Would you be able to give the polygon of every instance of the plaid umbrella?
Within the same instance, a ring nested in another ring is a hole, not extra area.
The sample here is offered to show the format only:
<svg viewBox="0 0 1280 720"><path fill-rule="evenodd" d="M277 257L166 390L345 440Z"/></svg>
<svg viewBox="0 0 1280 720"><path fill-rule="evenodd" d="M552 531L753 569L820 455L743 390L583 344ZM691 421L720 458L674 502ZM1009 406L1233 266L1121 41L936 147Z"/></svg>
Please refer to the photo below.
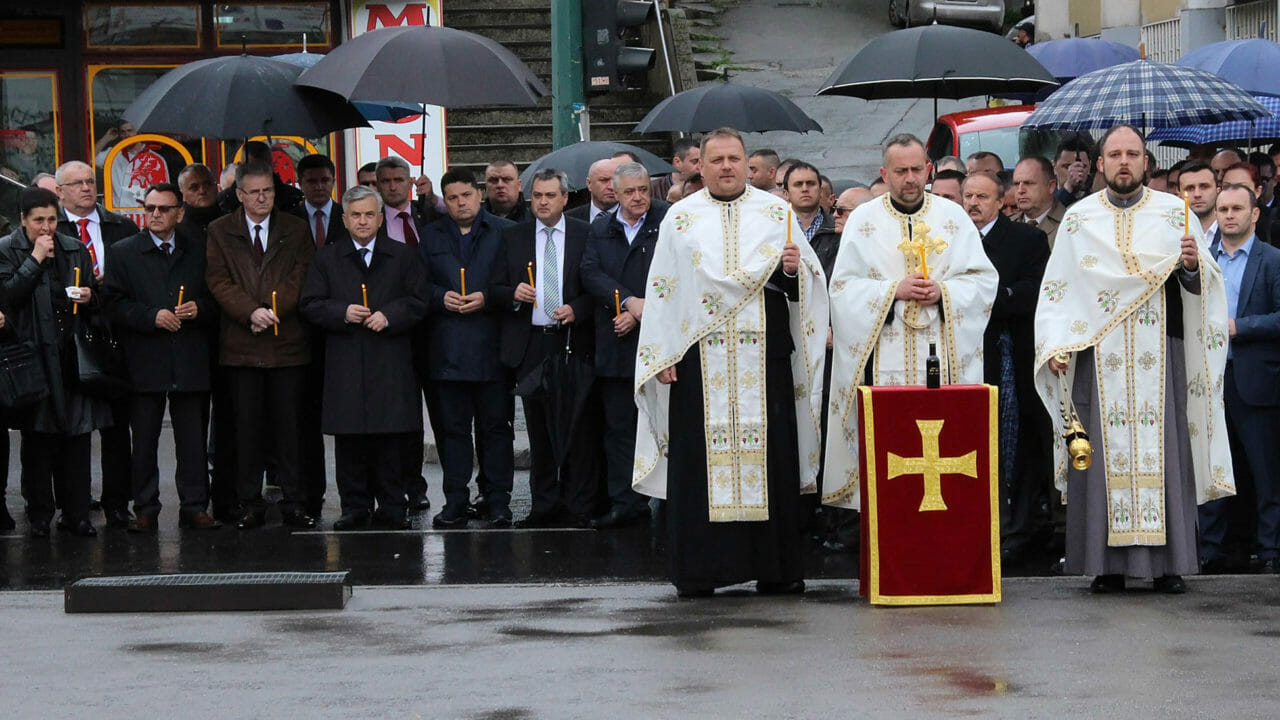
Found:
<svg viewBox="0 0 1280 720"><path fill-rule="evenodd" d="M1255 95L1255 99L1261 103L1270 113L1268 117L1252 121L1237 121L1213 124L1190 125L1181 127L1158 129L1148 134L1148 140L1161 141L1163 145L1181 147L1203 144L1222 145L1249 144L1253 145L1280 142L1280 97Z"/></svg>
<svg viewBox="0 0 1280 720"><path fill-rule="evenodd" d="M1024 123L1022 127L1060 129L1106 129L1118 124L1128 124L1145 129L1255 119L1268 116L1268 110L1241 89L1216 75L1198 69L1140 59L1135 61L1090 72L1068 83L1040 104Z"/></svg>

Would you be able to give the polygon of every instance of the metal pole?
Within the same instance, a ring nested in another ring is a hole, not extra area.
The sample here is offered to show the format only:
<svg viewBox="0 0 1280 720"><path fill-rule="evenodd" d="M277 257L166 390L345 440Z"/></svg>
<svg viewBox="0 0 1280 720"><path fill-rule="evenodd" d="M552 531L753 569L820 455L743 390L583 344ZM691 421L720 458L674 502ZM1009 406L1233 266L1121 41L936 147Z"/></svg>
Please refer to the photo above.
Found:
<svg viewBox="0 0 1280 720"><path fill-rule="evenodd" d="M672 67L670 60L669 47L666 40L663 25L663 16L661 3L657 0L653 0L660 39L663 51L663 57L668 79L671 95L675 95L676 91L674 83Z"/></svg>
<svg viewBox="0 0 1280 720"><path fill-rule="evenodd" d="M580 107L585 105L583 82L582 53L581 0L551 0L552 38L553 150L577 143L580 134L579 119L575 113L575 105Z"/></svg>

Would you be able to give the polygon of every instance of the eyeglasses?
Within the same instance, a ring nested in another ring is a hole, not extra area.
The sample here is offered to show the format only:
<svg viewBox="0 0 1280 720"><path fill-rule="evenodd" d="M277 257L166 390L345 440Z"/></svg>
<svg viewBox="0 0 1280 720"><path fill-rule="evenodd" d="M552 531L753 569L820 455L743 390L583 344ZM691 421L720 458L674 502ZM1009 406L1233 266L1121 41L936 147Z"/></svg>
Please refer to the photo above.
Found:
<svg viewBox="0 0 1280 720"><path fill-rule="evenodd" d="M59 184L59 187L94 187L96 184L95 180L91 178L87 178L66 183Z"/></svg>
<svg viewBox="0 0 1280 720"><path fill-rule="evenodd" d="M854 208L850 208L842 207L837 205L833 205L832 210L832 215L841 215L851 213Z"/></svg>
<svg viewBox="0 0 1280 720"><path fill-rule="evenodd" d="M263 198L274 194L274 187L254 190L246 190L238 187L238 191L248 196L251 196L257 198Z"/></svg>
<svg viewBox="0 0 1280 720"><path fill-rule="evenodd" d="M177 209L179 205L154 205L148 204L143 206L144 211L149 214L157 212L163 213L167 213Z"/></svg>

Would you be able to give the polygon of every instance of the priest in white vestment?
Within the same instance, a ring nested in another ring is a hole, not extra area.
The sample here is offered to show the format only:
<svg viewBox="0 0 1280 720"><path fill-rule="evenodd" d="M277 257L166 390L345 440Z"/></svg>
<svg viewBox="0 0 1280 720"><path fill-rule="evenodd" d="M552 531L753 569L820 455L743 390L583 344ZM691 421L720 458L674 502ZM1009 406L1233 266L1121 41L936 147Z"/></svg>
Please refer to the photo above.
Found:
<svg viewBox="0 0 1280 720"><path fill-rule="evenodd" d="M822 502L831 505L859 509L859 431L855 391L858 385L925 385L930 342L936 346L943 384L981 384L983 380L983 337L999 282L998 273L989 260L976 227L961 206L923 190L931 168L920 139L906 134L891 138L885 148L881 173L890 191L856 208L847 220L829 287L834 355Z"/></svg>
<svg viewBox="0 0 1280 720"><path fill-rule="evenodd" d="M760 593L802 593L804 554L800 525L802 492L814 492L819 461L819 424L828 314L825 280L820 262L784 201L747 185L747 155L739 133L723 128L705 136L702 146L704 190L673 204L662 223L650 267L637 353L635 396L638 410L634 489L666 501L671 578L681 596L708 596L717 588L755 579Z"/></svg>
<svg viewBox="0 0 1280 720"><path fill-rule="evenodd" d="M1153 580L1156 591L1184 593L1183 575L1197 572L1196 505L1234 493L1234 479L1225 422L1222 384L1227 357L1228 319L1225 288L1219 267L1209 255L1200 222L1189 222L1183 199L1142 187L1146 164L1144 141L1137 129L1122 125L1111 129L1103 138L1098 165L1108 187L1072 205L1064 216L1044 277L1036 314L1036 388L1059 429L1055 442L1056 483L1067 505L1066 572L1094 576L1093 592L1123 591L1126 577ZM1071 469L1061 428L1073 404L1092 445L1092 466L1086 471Z"/></svg>

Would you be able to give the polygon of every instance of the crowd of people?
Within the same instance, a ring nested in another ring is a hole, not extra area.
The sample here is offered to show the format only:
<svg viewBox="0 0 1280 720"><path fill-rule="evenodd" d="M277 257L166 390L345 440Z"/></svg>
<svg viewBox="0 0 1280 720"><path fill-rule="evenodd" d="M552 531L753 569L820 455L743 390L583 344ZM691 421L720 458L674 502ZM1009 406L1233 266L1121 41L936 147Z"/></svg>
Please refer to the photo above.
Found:
<svg viewBox="0 0 1280 720"><path fill-rule="evenodd" d="M445 504L430 521L435 528L570 527L608 529L649 522L651 495L666 501L674 581L683 594L707 594L722 585L756 578L763 593L803 590L800 539L806 532L835 552L857 550L855 428L831 433L859 384L923 384L914 338L942 341L943 375L951 382L983 382L1000 387L1000 526L1005 563L1065 553L1065 571L1094 575L1098 592L1119 589L1125 576L1154 578L1161 589L1179 593L1185 573L1280 568L1280 489L1273 487L1277 345L1280 305L1273 155L1226 149L1159 170L1137 131L1121 125L1100 141L1069 137L1054 156L1006 160L986 151L931 162L914 136L890 139L879 178L839 192L814 164L747 145L730 129L676 143L671 174L654 178L627 152L595 162L578 205L564 172L542 169L525 188L513 162L497 158L479 176L457 167L433 184L395 156L361 167L355 185L334 202L335 165L319 154L298 161L296 189L273 174L269 147L255 142L221 180L199 163L145 190L143 230L100 204L92 166L70 161L22 193L20 226L0 242L0 306L6 343L34 347L49 383L44 398L5 411L7 424L21 431L21 486L32 537L63 531L93 537L90 437L101 433L101 508L107 527L156 533L161 507L157 450L166 406L173 427L180 526L195 529L262 526L264 474L279 490L282 521L291 528L314 528L329 487L322 434L333 435L340 530L409 527L409 516L430 509L423 472L424 407L439 450ZM1102 457L1087 477L1062 468L1058 375L1097 446L1126 449L1129 459ZM109 327L122 354L130 391L106 393L82 381L83 335ZM512 518L514 396L521 396L531 454L529 515ZM950 236L924 272L899 250L904 228L919 221ZM1092 284L1098 296L1081 305L1065 288ZM1210 321L1220 291L1229 317L1220 328ZM1160 255L1162 234L1172 234L1177 263ZM1140 517L1126 527L1089 518ZM825 345L807 318L828 324ZM1221 350L1226 383L1211 373ZM1232 474L1246 492L1229 499ZM766 403L780 392L798 404ZM5 509L0 530L16 527Z"/></svg>

